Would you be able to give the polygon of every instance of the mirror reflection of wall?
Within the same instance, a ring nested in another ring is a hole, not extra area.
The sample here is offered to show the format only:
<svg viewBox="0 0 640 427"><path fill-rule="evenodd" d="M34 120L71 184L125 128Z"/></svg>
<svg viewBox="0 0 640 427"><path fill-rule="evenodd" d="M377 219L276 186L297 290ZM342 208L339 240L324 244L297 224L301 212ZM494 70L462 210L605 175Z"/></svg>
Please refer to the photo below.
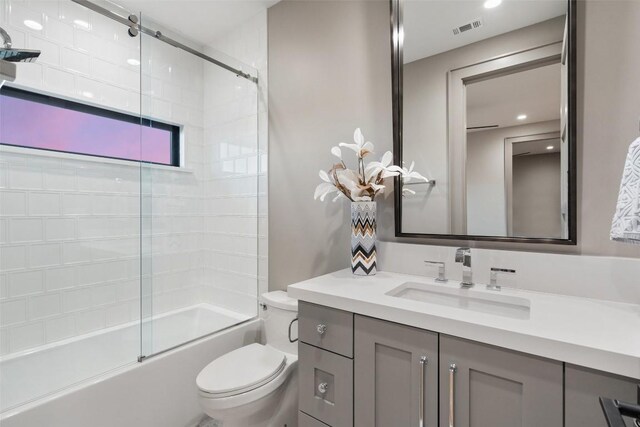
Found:
<svg viewBox="0 0 640 427"><path fill-rule="evenodd" d="M566 112L567 100L566 29L568 2L559 0L486 2L482 0L434 1L407 0L403 2L403 160L407 162L415 161L417 169L425 171L436 182L435 186L411 187L418 192L414 197L402 199L402 233L545 238L564 239L568 238L568 142Z"/></svg>

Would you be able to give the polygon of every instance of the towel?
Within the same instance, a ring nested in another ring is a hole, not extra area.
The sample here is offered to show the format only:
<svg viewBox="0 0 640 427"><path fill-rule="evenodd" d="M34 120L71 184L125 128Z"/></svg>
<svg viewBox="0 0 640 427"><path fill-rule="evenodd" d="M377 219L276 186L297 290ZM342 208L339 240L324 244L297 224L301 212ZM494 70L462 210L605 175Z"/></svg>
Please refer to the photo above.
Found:
<svg viewBox="0 0 640 427"><path fill-rule="evenodd" d="M611 233L611 239L615 241L636 244L640 245L640 138L638 138L630 146L627 157L624 170L615 214L613 219Z"/></svg>

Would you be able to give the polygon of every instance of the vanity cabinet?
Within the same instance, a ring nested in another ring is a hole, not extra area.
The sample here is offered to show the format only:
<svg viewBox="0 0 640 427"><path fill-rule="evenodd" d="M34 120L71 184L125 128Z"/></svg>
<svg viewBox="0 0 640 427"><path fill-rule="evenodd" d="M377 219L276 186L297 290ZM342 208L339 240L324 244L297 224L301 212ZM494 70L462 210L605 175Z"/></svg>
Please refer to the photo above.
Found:
<svg viewBox="0 0 640 427"><path fill-rule="evenodd" d="M354 397L353 384L353 313L301 301L299 301L299 343L298 347L299 391L299 421L302 426L352 427L353 423Z"/></svg>
<svg viewBox="0 0 640 427"><path fill-rule="evenodd" d="M328 427L328 425L312 417L301 411L299 411L298 423L298 427Z"/></svg>
<svg viewBox="0 0 640 427"><path fill-rule="evenodd" d="M349 358L353 358L353 313L319 305L303 302L299 303L299 322L298 329L300 341L341 355Z"/></svg>
<svg viewBox="0 0 640 427"><path fill-rule="evenodd" d="M436 426L438 422L438 335L432 332L372 318L356 315L354 323L354 396L354 425L360 427L383 426ZM424 424L419 421L424 419Z"/></svg>
<svg viewBox="0 0 640 427"><path fill-rule="evenodd" d="M440 335L440 426L473 427L563 427L563 364L558 362L454 337Z"/></svg>
<svg viewBox="0 0 640 427"><path fill-rule="evenodd" d="M600 397L612 398L630 403L638 402L640 405L640 380L635 380L582 367L567 364L565 370L565 427L602 427L607 425L599 401ZM626 419L627 427L635 427L633 420Z"/></svg>
<svg viewBox="0 0 640 427"><path fill-rule="evenodd" d="M628 379L494 346L301 301L299 305L300 338L299 349L299 423L301 427L412 427L417 426L466 427L607 427L597 398L608 397L634 403L638 397L638 380Z"/></svg>

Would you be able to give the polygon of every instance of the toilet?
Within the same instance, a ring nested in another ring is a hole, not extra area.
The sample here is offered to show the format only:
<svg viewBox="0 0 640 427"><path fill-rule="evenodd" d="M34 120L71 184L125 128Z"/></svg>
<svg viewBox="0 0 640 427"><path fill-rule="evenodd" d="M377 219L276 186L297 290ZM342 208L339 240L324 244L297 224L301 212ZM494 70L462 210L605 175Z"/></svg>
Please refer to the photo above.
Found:
<svg viewBox="0 0 640 427"><path fill-rule="evenodd" d="M297 300L288 297L285 291L276 291L262 294L260 316L263 322L263 344L253 343L230 352L212 361L198 375L196 381L199 391L200 406L209 417L222 422L222 427L297 427L297 343L289 340L297 338Z"/></svg>

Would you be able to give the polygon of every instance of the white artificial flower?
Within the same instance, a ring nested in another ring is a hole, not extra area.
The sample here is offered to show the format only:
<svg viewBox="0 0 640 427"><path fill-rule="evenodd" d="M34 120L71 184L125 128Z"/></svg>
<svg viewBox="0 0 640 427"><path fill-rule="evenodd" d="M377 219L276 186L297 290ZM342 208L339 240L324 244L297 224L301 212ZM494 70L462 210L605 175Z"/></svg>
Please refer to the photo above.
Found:
<svg viewBox="0 0 640 427"><path fill-rule="evenodd" d="M325 182L323 182L317 186L314 195L314 199L318 199L318 198L322 201L324 201L325 197L330 194L334 192L339 191L333 184Z"/></svg>
<svg viewBox="0 0 640 427"><path fill-rule="evenodd" d="M340 199L344 197L345 198L346 198L346 194L345 196L341 191L338 191L338 193L334 198L332 201L333 202L335 202Z"/></svg>
<svg viewBox="0 0 640 427"><path fill-rule="evenodd" d="M359 188L359 178L357 174L353 171L349 169L343 169L336 171L336 176L339 183L343 185L346 189L353 190Z"/></svg>
<svg viewBox="0 0 640 427"><path fill-rule="evenodd" d="M354 151L359 159L363 158L374 150L374 146L370 141L365 142L360 128L357 128L354 133L354 144L350 144L342 143L339 144L340 147L348 148Z"/></svg>
<svg viewBox="0 0 640 427"><path fill-rule="evenodd" d="M358 128L353 132L354 144L341 143L331 148L331 154L341 160L328 171L320 170L318 175L322 181L317 187L313 197L322 201L329 195L336 193L332 200L336 201L343 198L353 201L373 201L378 194L385 193L384 179L391 177L401 176L404 182L408 182L412 180L423 180L429 184L428 179L413 169L416 164L412 162L409 169L392 164L394 155L389 151L385 152L380 161L375 161L365 164L364 157L373 152L375 146L370 142L365 142L362 131ZM348 169L342 158L342 151L340 147L348 148L356 153L358 159L356 170ZM402 195L415 194L413 190L402 188Z"/></svg>
<svg viewBox="0 0 640 427"><path fill-rule="evenodd" d="M337 171L337 176L338 180L349 192L350 198L354 201L362 201L362 197L369 197L369 202L371 199L368 195L367 188L369 187L361 185L359 175L355 172L349 169L345 169L343 170Z"/></svg>
<svg viewBox="0 0 640 427"><path fill-rule="evenodd" d="M383 192L385 188L385 185L373 183L369 183L369 184L374 191L379 192L377 191Z"/></svg>
<svg viewBox="0 0 640 427"><path fill-rule="evenodd" d="M355 172L349 169L343 169L336 172L336 176L339 183L349 191L349 195L351 199L355 201L357 198L361 197L364 191L360 186L359 177Z"/></svg>
<svg viewBox="0 0 640 427"><path fill-rule="evenodd" d="M328 173L323 170L320 170L319 172L319 176L324 182L331 183L333 184L328 174Z"/></svg>
<svg viewBox="0 0 640 427"><path fill-rule="evenodd" d="M385 178L397 176L402 174L403 170L399 167L391 164L393 157L392 153L388 150L382 157L380 162L373 161L368 164L365 169L365 179L368 183L373 178L382 172L381 178Z"/></svg>
<svg viewBox="0 0 640 427"><path fill-rule="evenodd" d="M409 168L410 169L402 168L402 177L404 182L407 183L411 181L411 179L423 180L424 181L429 184L430 180L422 175L416 171L414 171L415 162L412 162Z"/></svg>

